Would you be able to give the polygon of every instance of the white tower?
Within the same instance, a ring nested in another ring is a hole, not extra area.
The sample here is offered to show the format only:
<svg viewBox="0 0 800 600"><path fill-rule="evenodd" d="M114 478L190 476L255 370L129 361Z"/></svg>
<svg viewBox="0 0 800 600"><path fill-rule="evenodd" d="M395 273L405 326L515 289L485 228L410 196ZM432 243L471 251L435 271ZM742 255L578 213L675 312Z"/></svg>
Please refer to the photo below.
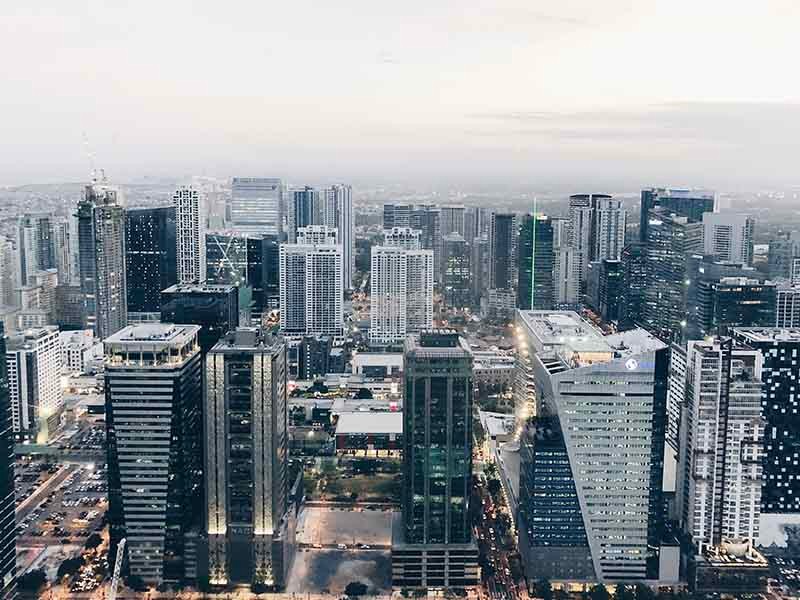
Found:
<svg viewBox="0 0 800 600"><path fill-rule="evenodd" d="M204 212L199 192L191 187L183 187L175 191L173 198L173 202L176 212L176 235L178 283L203 282L206 277L206 247L205 240L206 232Z"/></svg>

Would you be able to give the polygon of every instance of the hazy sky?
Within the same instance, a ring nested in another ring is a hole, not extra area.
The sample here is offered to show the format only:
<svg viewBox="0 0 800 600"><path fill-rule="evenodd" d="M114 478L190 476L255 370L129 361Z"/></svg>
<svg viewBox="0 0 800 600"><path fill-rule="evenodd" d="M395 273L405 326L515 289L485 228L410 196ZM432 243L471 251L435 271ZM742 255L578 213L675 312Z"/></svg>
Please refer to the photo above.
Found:
<svg viewBox="0 0 800 600"><path fill-rule="evenodd" d="M584 181L697 185L800 183L800 3L796 0L394 0L128 1L43 0L0 4L0 184L85 179L89 170L84 132L97 161L114 178L195 174L284 176L288 178L481 181L558 182Z"/></svg>

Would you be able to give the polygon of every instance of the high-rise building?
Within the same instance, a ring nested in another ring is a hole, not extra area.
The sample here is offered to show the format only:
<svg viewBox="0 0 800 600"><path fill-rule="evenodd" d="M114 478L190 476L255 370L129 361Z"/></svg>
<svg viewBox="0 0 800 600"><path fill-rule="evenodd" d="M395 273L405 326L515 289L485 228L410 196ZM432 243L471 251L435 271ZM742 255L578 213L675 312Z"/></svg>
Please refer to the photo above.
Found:
<svg viewBox="0 0 800 600"><path fill-rule="evenodd" d="M595 209L598 199L610 199L610 196L589 194L578 194L570 196L569 203L569 247L573 250L575 259L572 264L572 276L576 281L581 294L585 292L587 268L595 250Z"/></svg>
<svg viewBox="0 0 800 600"><path fill-rule="evenodd" d="M298 229L296 233L296 243L310 245L341 245L337 228L321 225L308 225Z"/></svg>
<svg viewBox="0 0 800 600"><path fill-rule="evenodd" d="M684 412L681 422L681 439L679 478L682 526L701 552L708 546L715 548L725 543L740 543L753 542L758 538L763 466L764 420L761 407L763 358L760 351L738 345L730 338L711 338L705 341L689 341L687 348Z"/></svg>
<svg viewBox="0 0 800 600"><path fill-rule="evenodd" d="M343 332L343 287L342 250L341 245L327 244L281 244L280 249L280 327L282 332L288 335L323 335L340 336Z"/></svg>
<svg viewBox="0 0 800 600"><path fill-rule="evenodd" d="M319 224L338 230L339 242L342 246L343 254L343 285L345 290L352 289L352 279L355 268L355 242L354 215L352 199L352 188L348 185L336 184L322 190L322 218Z"/></svg>
<svg viewBox="0 0 800 600"><path fill-rule="evenodd" d="M518 250L518 281L516 306L521 309L552 309L555 301L554 275L555 261L552 224L549 218L543 215L527 215L522 218L519 235Z"/></svg>
<svg viewBox="0 0 800 600"><path fill-rule="evenodd" d="M797 410L800 400L797 395L797 387L800 380L800 367L797 357L800 352L800 329L768 328L736 328L732 333L734 338L748 347L760 352L763 359L762 372L761 407L765 421L764 442L761 482L759 546L768 547L774 544L781 546L786 544L784 525L796 525L800 514L800 466L794 454L800 445L800 415Z"/></svg>
<svg viewBox="0 0 800 600"><path fill-rule="evenodd" d="M18 440L33 441L40 443L46 443L59 428L63 404L61 384L61 375L62 365L59 332L57 327L45 327L36 329L29 329L7 338L5 358L9 396L14 434Z"/></svg>
<svg viewBox="0 0 800 600"><path fill-rule="evenodd" d="M506 213L496 213L492 215L490 233L490 288L508 290L516 290L516 264L518 235L517 226L517 219L514 214Z"/></svg>
<svg viewBox="0 0 800 600"><path fill-rule="evenodd" d="M568 246L563 246L555 253L554 276L554 303L559 309L566 310L578 309L580 304L580 284L579 280L580 268L579 262L580 256L574 249Z"/></svg>
<svg viewBox="0 0 800 600"><path fill-rule="evenodd" d="M523 426L520 444L519 514L518 531L525 572L529 580L546 578L607 584L655 579L678 581L678 546L665 544L665 505L662 485L667 412L668 349L666 345L640 328L606 337L573 312L517 311L517 335L520 342L514 397Z"/></svg>
<svg viewBox="0 0 800 600"><path fill-rule="evenodd" d="M20 218L18 229L17 247L19 262L20 284L25 286L33 272L56 268L56 263L53 226L55 218L48 214L27 214Z"/></svg>
<svg viewBox="0 0 800 600"><path fill-rule="evenodd" d="M55 257L55 267L58 272L59 284L63 285L80 286L79 260L78 227L77 219L73 216L56 219L53 224L53 242Z"/></svg>
<svg viewBox="0 0 800 600"><path fill-rule="evenodd" d="M609 196L595 195L594 220L593 249L591 257L591 261L612 260L619 260L625 244L625 237L627 212L621 199L616 199Z"/></svg>
<svg viewBox="0 0 800 600"><path fill-rule="evenodd" d="M463 236L457 233L451 233L443 237L443 297L445 305L452 308L467 308L471 303L470 260L470 248Z"/></svg>
<svg viewBox="0 0 800 600"><path fill-rule="evenodd" d="M413 205L407 204L383 204L383 230L391 229L395 227L409 227L411 224L410 218L411 214L414 209Z"/></svg>
<svg viewBox="0 0 800 600"><path fill-rule="evenodd" d="M724 277L717 280L698 280L696 287L696 304L690 307L686 339L703 339L709 336L720 335L729 335L729 330L734 327L768 327L774 324L776 312L776 287L774 283L761 281L744 277Z"/></svg>
<svg viewBox="0 0 800 600"><path fill-rule="evenodd" d="M384 246L401 248L409 250L421 250L420 231L406 227L392 227L394 228L384 230Z"/></svg>
<svg viewBox="0 0 800 600"><path fill-rule="evenodd" d="M233 177L232 182L231 193L226 210L226 222L231 227L239 229L248 229L274 236L280 236L283 232L283 187L280 179L272 178Z"/></svg>
<svg viewBox="0 0 800 600"><path fill-rule="evenodd" d="M590 263L587 278L587 303L605 323L619 323L624 289L624 277L623 264L621 260L607 259Z"/></svg>
<svg viewBox="0 0 800 600"><path fill-rule="evenodd" d="M431 205L419 206L410 213L409 220L409 226L420 231L420 240L421 248L433 251L434 259L434 281L438 283L442 283L442 244L441 221L441 213L438 207Z"/></svg>
<svg viewBox="0 0 800 600"><path fill-rule="evenodd" d="M774 326L781 328L796 328L800 327L800 286L778 286L776 290L776 316Z"/></svg>
<svg viewBox="0 0 800 600"><path fill-rule="evenodd" d="M465 235L465 216L466 210L463 205L446 205L440 207L441 229L442 238L450 234L455 233L464 237Z"/></svg>
<svg viewBox="0 0 800 600"><path fill-rule="evenodd" d="M413 244L408 237L400 234L406 229L395 228L390 240L399 244L395 246L375 246L371 249L370 306L370 342L377 344L389 344L403 341L407 334L420 332L431 327L433 322L433 254L432 250L410 249Z"/></svg>
<svg viewBox="0 0 800 600"><path fill-rule="evenodd" d="M394 523L392 545L392 578L394 586L406 588L464 588L478 585L480 580L476 546L472 536L470 509L472 471L472 356L465 340L452 331L433 331L407 337L405 344L405 390L404 409L402 517Z"/></svg>
<svg viewBox="0 0 800 600"><path fill-rule="evenodd" d="M692 223L702 222L703 214L714 212L715 208L715 193L711 191L662 188L649 188L641 191L640 227L639 231L641 243L647 240L650 211L657 206L663 207L667 214L673 213L687 218L687 222Z"/></svg>
<svg viewBox="0 0 800 600"><path fill-rule="evenodd" d="M17 271L16 265L17 255L12 241L0 235L0 305L8 307L16 305Z"/></svg>
<svg viewBox="0 0 800 600"><path fill-rule="evenodd" d="M702 215L704 246L703 254L716 256L720 261L751 265L753 260L753 241L755 225L755 219L749 215L725 213L706 213Z"/></svg>
<svg viewBox="0 0 800 600"><path fill-rule="evenodd" d="M657 208L650 211L646 248L647 281L641 325L658 337L666 341L675 341L683 339L687 320L687 292L690 281L687 276L688 270L688 255L699 252L702 245L702 223L690 223L688 218L667 213L662 209Z"/></svg>
<svg viewBox="0 0 800 600"><path fill-rule="evenodd" d="M785 279L790 281L795 285L800 284L800 232L794 231L779 234L777 238L770 240L768 254L768 268L769 276L773 279Z"/></svg>
<svg viewBox="0 0 800 600"><path fill-rule="evenodd" d="M320 193L317 189L307 186L296 189L289 189L287 192L287 203L289 212L288 219L288 239L289 243L296 243L298 230L310 225L319 224L322 211L320 209Z"/></svg>
<svg viewBox="0 0 800 600"><path fill-rule="evenodd" d="M207 387L205 405L205 429L208 442L205 448L205 485L207 500L208 570L211 585L244 584L274 588L283 587L290 560L289 551L291 547L288 504L288 432L286 350L284 340L267 335L263 330L254 328L233 331L216 344L206 358Z"/></svg>
<svg viewBox="0 0 800 600"><path fill-rule="evenodd" d="M84 197L78 204L79 255L81 288L84 299L85 328L93 328L97 336L102 339L122 329L127 323L126 271L125 266L125 211L119 200L119 191L103 183L96 182L86 186Z"/></svg>
<svg viewBox="0 0 800 600"><path fill-rule="evenodd" d="M481 300L489 286L491 270L490 255L490 246L488 236L481 236L473 239L471 245L471 275L473 303L479 306Z"/></svg>
<svg viewBox="0 0 800 600"><path fill-rule="evenodd" d="M491 216L494 211L490 208L482 207L466 207L464 216L465 238L468 242L477 237L484 237L488 239L490 234L491 220Z"/></svg>
<svg viewBox="0 0 800 600"><path fill-rule="evenodd" d="M16 597L16 533L17 529L15 514L15 460L12 413L9 395L7 372L5 361L0 361L0 596L12 600ZM0 356L6 356L6 340L3 327L0 323Z"/></svg>
<svg viewBox="0 0 800 600"><path fill-rule="evenodd" d="M177 258L175 206L127 210L126 216L125 242L126 252L125 257L127 278L126 287L128 312L130 320L157 320L160 312L161 291L177 283Z"/></svg>
<svg viewBox="0 0 800 600"><path fill-rule="evenodd" d="M151 585L197 579L197 542L202 511L202 451L203 445L201 351L198 339L199 326L150 323L126 327L104 340L105 352L106 427L108 451L109 524L112 557L123 537L126 541L129 572Z"/></svg>
<svg viewBox="0 0 800 600"><path fill-rule="evenodd" d="M234 285L212 284L178 284L161 291L161 323L182 323L200 326L198 338L202 353L206 353L228 332L237 328L239 324L238 290Z"/></svg>
<svg viewBox="0 0 800 600"><path fill-rule="evenodd" d="M178 282L183 283L201 282L205 276L206 270L206 215L199 191L191 187L181 187L173 195L173 202L175 210L177 257L177 266Z"/></svg>

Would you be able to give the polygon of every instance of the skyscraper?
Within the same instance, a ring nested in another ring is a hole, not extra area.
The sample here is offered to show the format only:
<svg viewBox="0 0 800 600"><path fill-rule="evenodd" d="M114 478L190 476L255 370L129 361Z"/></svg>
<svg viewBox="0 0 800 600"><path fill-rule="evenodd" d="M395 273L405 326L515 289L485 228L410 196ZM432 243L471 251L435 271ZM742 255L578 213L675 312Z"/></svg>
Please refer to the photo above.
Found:
<svg viewBox="0 0 800 600"><path fill-rule="evenodd" d="M128 210L126 214L125 242L126 248L125 258L127 279L126 286L128 312L130 320L158 320L160 309L161 291L177 283L177 253L175 221L175 209L172 205L164 207Z"/></svg>
<svg viewBox="0 0 800 600"><path fill-rule="evenodd" d="M290 243L297 243L297 233L299 229L320 222L321 211L320 210L320 191L306 185L305 187L296 189L289 189L287 192L287 203L289 212L288 221L288 234L287 238Z"/></svg>
<svg viewBox="0 0 800 600"><path fill-rule="evenodd" d="M474 238L471 245L471 275L473 304L480 305L481 298L484 296L489 286L491 270L490 257L490 245L488 236Z"/></svg>
<svg viewBox="0 0 800 600"><path fill-rule="evenodd" d="M452 308L465 308L471 304L470 265L470 249L463 236L457 233L452 233L444 236L443 241L443 297L445 305Z"/></svg>
<svg viewBox="0 0 800 600"><path fill-rule="evenodd" d="M152 323L126 327L105 339L106 428L108 451L109 524L112 556L122 538L126 538L129 573L152 585L196 579L197 536L202 512L202 456L201 351L198 339L199 326Z"/></svg>
<svg viewBox="0 0 800 600"><path fill-rule="evenodd" d="M390 229L383 229L384 240L383 245L385 246L401 248L411 250L416 250L421 249L420 231L407 227L394 227Z"/></svg>
<svg viewBox="0 0 800 600"><path fill-rule="evenodd" d="M322 192L323 215L320 224L338 231L339 241L342 246L343 254L343 285L345 290L352 289L352 279L355 268L355 242L354 215L352 199L352 189L350 185L336 184L325 188Z"/></svg>
<svg viewBox="0 0 800 600"><path fill-rule="evenodd" d="M554 275L554 304L561 310L577 310L580 306L580 285L579 276L580 272L579 255L575 250L567 245L559 248L555 254Z"/></svg>
<svg viewBox="0 0 800 600"><path fill-rule="evenodd" d="M409 226L420 231L420 240L421 248L433 251L434 261L434 281L441 284L442 278L442 244L441 221L441 213L439 208L433 205L423 205L416 208L409 214Z"/></svg>
<svg viewBox="0 0 800 600"><path fill-rule="evenodd" d="M55 267L58 272L59 285L80 286L79 261L78 226L77 219L73 216L58 218L53 223L53 242L55 257Z"/></svg>
<svg viewBox="0 0 800 600"><path fill-rule="evenodd" d="M794 284L800 284L800 232L796 231L779 233L777 238L770 240L768 255L768 269L770 278L775 279L785 279L790 281Z"/></svg>
<svg viewBox="0 0 800 600"><path fill-rule="evenodd" d="M239 320L238 290L234 285L206 284L178 284L161 291L161 323L183 323L201 326L198 336L200 348L204 355L228 332L238 327Z"/></svg>
<svg viewBox="0 0 800 600"><path fill-rule="evenodd" d="M590 263L587 279L587 303L605 323L619 323L622 305L624 278L623 264L621 260L607 259Z"/></svg>
<svg viewBox="0 0 800 600"><path fill-rule="evenodd" d="M433 331L407 337L405 344L405 377L402 517L394 523L392 545L392 577L394 586L412 588L463 588L477 585L480 581L476 547L471 534L470 504L472 471L472 357L468 344L453 331Z"/></svg>
<svg viewBox="0 0 800 600"><path fill-rule="evenodd" d="M719 547L725 542L753 542L758 538L762 477L764 422L761 407L763 357L758 350L738 346L731 338L688 342L687 352L684 414L682 419L679 479L679 498L682 508L681 523L701 552L706 546Z"/></svg>
<svg viewBox="0 0 800 600"><path fill-rule="evenodd" d="M19 219L18 228L17 246L19 261L20 285L26 285L31 274L37 271L56 268L55 249L54 245L53 226L54 217L49 214L27 214Z"/></svg>
<svg viewBox="0 0 800 600"><path fill-rule="evenodd" d="M12 241L0 235L0 305L7 306L13 306L17 303L15 291L17 287L16 265L17 259L17 255Z"/></svg>
<svg viewBox="0 0 800 600"><path fill-rule="evenodd" d="M625 244L625 237L627 212L621 199L616 199L609 196L596 195L592 197L595 201L594 214L593 252L592 250L591 261L612 260L619 260Z"/></svg>
<svg viewBox="0 0 800 600"><path fill-rule="evenodd" d="M764 328L737 328L731 333L736 340L761 353L763 360L762 372L761 407L765 421L760 504L759 545L766 547L776 544L782 546L787 542L782 526L796 523L800 512L800 466L794 455L800 445L800 415L798 409L797 385L800 380L800 365L797 360L800 349L800 329Z"/></svg>
<svg viewBox="0 0 800 600"><path fill-rule="evenodd" d="M199 191L190 187L183 187L175 191L173 198L173 202L175 210L177 251L177 266L178 282L183 283L202 282L206 272L206 219L205 212Z"/></svg>
<svg viewBox="0 0 800 600"><path fill-rule="evenodd" d="M13 600L16 596L16 531L14 469L15 463L11 408L10 403L5 360L0 360L0 367L0 596ZM4 329L0 323L0 356L6 356Z"/></svg>
<svg viewBox="0 0 800 600"><path fill-rule="evenodd" d="M595 209L598 199L610 199L611 196L590 194L577 194L569 197L569 247L573 250L575 257L573 264L572 277L577 280L577 286L582 295L585 291L587 269L595 250Z"/></svg>
<svg viewBox="0 0 800 600"><path fill-rule="evenodd" d="M441 234L443 238L450 234L455 233L464 237L465 235L465 214L466 210L463 205L446 205L440 207L441 223Z"/></svg>
<svg viewBox="0 0 800 600"><path fill-rule="evenodd" d="M516 286L516 264L518 233L516 216L512 214L496 213L492 215L490 233L490 288L508 290L514 290Z"/></svg>
<svg viewBox="0 0 800 600"><path fill-rule="evenodd" d="M410 216L413 209L413 205L407 204L383 204L383 230L391 229L395 227L408 227L411 225L410 220Z"/></svg>
<svg viewBox="0 0 800 600"><path fill-rule="evenodd" d="M548 217L543 215L527 215L522 218L520 230L518 248L518 270L517 307L521 309L553 309L554 300L554 266L553 233L552 224Z"/></svg>
<svg viewBox="0 0 800 600"><path fill-rule="evenodd" d="M11 410L13 430L17 439L39 443L45 443L54 435L58 428L63 407L63 399L61 383L62 359L58 327L47 327L28 330L8 337L5 344L6 349L5 358L9 399Z"/></svg>
<svg viewBox="0 0 800 600"><path fill-rule="evenodd" d="M733 327L768 327L774 325L776 312L776 287L774 283L761 281L744 277L724 277L717 280L701 280L697 282L696 297L696 312L690 309L686 339L701 339L715 335L730 335L729 330Z"/></svg>
<svg viewBox="0 0 800 600"><path fill-rule="evenodd" d="M646 245L647 287L645 291L645 301L642 313L642 326L658 337L666 341L682 340L687 322L687 292L690 281L687 276L688 255L699 251L702 244L702 223L690 223L688 218L669 214L662 209L656 208L650 212Z"/></svg>
<svg viewBox="0 0 800 600"><path fill-rule="evenodd" d="M800 327L800 286L778 286L776 290L776 316L774 326L781 328L796 328Z"/></svg>
<svg viewBox="0 0 800 600"><path fill-rule="evenodd" d="M328 244L282 244L280 248L280 297L281 331L288 335L327 335L338 336L343 333L343 320L342 249L340 245Z"/></svg>
<svg viewBox="0 0 800 600"><path fill-rule="evenodd" d="M720 261L736 263L748 266L752 264L753 256L753 241L755 225L755 219L749 215L725 213L707 213L702 215L704 245L704 254L716 256Z"/></svg>
<svg viewBox="0 0 800 600"><path fill-rule="evenodd" d="M676 553L664 551L664 502L662 486L666 421L668 363L667 346L641 329L604 337L600 332L573 312L517 311L517 334L520 340L515 400L524 423L520 444L519 518L520 548L528 580L548 578L609 583L660 578L678 580Z"/></svg>
<svg viewBox="0 0 800 600"><path fill-rule="evenodd" d="M205 452L209 581L213 585L242 583L254 586L283 587L290 560L285 546L290 546L288 520L288 426L285 342L256 328L237 330L228 334L211 350L206 359L208 387L206 392L205 425L208 441Z"/></svg>
<svg viewBox="0 0 800 600"><path fill-rule="evenodd" d="M250 229L270 235L279 236L283 233L282 220L283 190L281 180L276 178L234 177L232 181L231 193L226 210L226 223L232 227L239 229Z"/></svg>
<svg viewBox="0 0 800 600"><path fill-rule="evenodd" d="M702 222L704 213L714 212L715 206L715 193L711 191L662 188L649 188L641 191L640 227L639 232L641 242L646 242L648 234L649 214L652 209L658 206L663 207L667 214L673 213L687 218L687 223L695 223Z"/></svg>
<svg viewBox="0 0 800 600"><path fill-rule="evenodd" d="M103 183L96 182L86 186L84 197L77 205L81 289L84 299L85 328L93 328L97 337L102 339L122 329L127 323L126 271L125 266L125 211L119 201L119 191Z"/></svg>

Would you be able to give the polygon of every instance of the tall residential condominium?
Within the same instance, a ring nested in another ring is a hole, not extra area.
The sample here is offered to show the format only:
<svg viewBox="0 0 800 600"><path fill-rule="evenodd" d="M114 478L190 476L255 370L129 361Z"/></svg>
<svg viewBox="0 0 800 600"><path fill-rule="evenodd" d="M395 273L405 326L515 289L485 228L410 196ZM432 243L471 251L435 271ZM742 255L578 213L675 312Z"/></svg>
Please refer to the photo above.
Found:
<svg viewBox="0 0 800 600"><path fill-rule="evenodd" d="M333 245L341 245L338 230L334 227L329 227L325 225L308 225L297 229L296 235L296 243L300 244L317 245L322 245L326 244Z"/></svg>
<svg viewBox="0 0 800 600"><path fill-rule="evenodd" d="M280 179L274 178L240 177L233 177L231 187L231 193L226 208L226 223L231 227L241 229L249 229L271 235L280 236L283 232L283 187Z"/></svg>
<svg viewBox="0 0 800 600"><path fill-rule="evenodd" d="M321 214L320 191L308 186L301 188L290 188L285 193L287 198L288 216L288 225L287 238L289 243L297 243L297 238L298 230L307 226L320 223Z"/></svg>
<svg viewBox="0 0 800 600"><path fill-rule="evenodd" d="M14 434L8 386L8 377L5 361L0 361L0 597L12 599L16 598L17 550L17 522L14 511L16 506L14 488ZM0 356L6 355L6 340L2 324L0 324Z"/></svg>
<svg viewBox="0 0 800 600"><path fill-rule="evenodd" d="M434 256L432 250L407 249L403 239L398 246L374 246L371 250L370 305L370 341L375 344L389 344L402 342L409 333L417 333L433 326L433 288ZM397 232L397 228L391 231Z"/></svg>
<svg viewBox="0 0 800 600"><path fill-rule="evenodd" d="M420 231L420 243L422 248L433 251L434 259L434 280L439 284L442 280L442 244L441 221L441 212L439 208L433 205L422 205L415 208L410 215L409 220L409 226Z"/></svg>
<svg viewBox="0 0 800 600"><path fill-rule="evenodd" d="M355 243L354 212L352 198L352 189L351 185L336 184L323 189L321 193L322 215L319 224L324 225L332 229L335 228L338 232L339 242L342 246L343 252L343 285L345 290L352 289L352 280L355 269Z"/></svg>
<svg viewBox="0 0 800 600"><path fill-rule="evenodd" d="M431 331L408 337L405 342L403 468L402 512L394 521L392 540L392 581L394 586L406 588L462 588L476 586L480 582L477 547L472 537L470 502L472 491L472 453L473 359L466 341L453 331Z"/></svg>
<svg viewBox="0 0 800 600"><path fill-rule="evenodd" d="M55 251L53 235L54 216L49 214L25 214L19 219L17 231L17 247L19 264L20 284L25 286L33 272L50 269L56 267Z"/></svg>
<svg viewBox="0 0 800 600"><path fill-rule="evenodd" d="M466 308L472 304L472 300L470 276L470 248L463 236L457 233L451 233L443 237L443 281L442 292L445 305L451 308Z"/></svg>
<svg viewBox="0 0 800 600"><path fill-rule="evenodd" d="M778 286L776 293L776 305L775 326L781 328L795 328L800 327L800 285L794 286Z"/></svg>
<svg viewBox="0 0 800 600"><path fill-rule="evenodd" d="M700 251L702 244L702 223L691 223L688 218L667 213L663 209L657 208L650 211L646 247L647 285L645 292L641 325L658 337L666 341L677 341L683 339L687 320L688 262L689 255Z"/></svg>
<svg viewBox="0 0 800 600"><path fill-rule="evenodd" d="M682 527L701 553L708 547L716 548L725 543L755 542L759 535L759 519L761 500L765 421L762 415L762 381L763 357L760 351L740 345L730 338L710 338L704 341L689 341L686 350L685 398L681 426L679 473L678 477Z"/></svg>
<svg viewBox="0 0 800 600"><path fill-rule="evenodd" d="M695 190L664 188L649 188L641 191L640 225L639 232L641 242L645 242L647 238L649 225L649 214L652 209L658 206L663 207L667 214L671 213L680 216L686 217L689 223L695 223L702 222L704 213L714 212L716 205L715 192L706 190Z"/></svg>
<svg viewBox="0 0 800 600"><path fill-rule="evenodd" d="M702 217L704 245L703 254L716 256L719 261L751 265L753 260L753 250L755 219L749 215L729 213L704 213Z"/></svg>
<svg viewBox="0 0 800 600"><path fill-rule="evenodd" d="M126 327L104 340L105 350L106 427L108 451L109 524L112 557L120 541L125 537L129 572L151 586L172 582L196 581L198 567L196 558L202 510L202 447L203 441L201 387L201 352L198 340L199 326L152 323Z"/></svg>
<svg viewBox="0 0 800 600"><path fill-rule="evenodd" d="M16 298L17 278L17 253L11 240L3 236L0 236L0 305L5 306L15 306L17 302Z"/></svg>
<svg viewBox="0 0 800 600"><path fill-rule="evenodd" d="M388 229L384 229L383 234L384 238L383 242L383 246L395 247L410 250L417 250L421 249L420 231L407 227L395 227Z"/></svg>
<svg viewBox="0 0 800 600"><path fill-rule="evenodd" d="M56 219L53 224L53 242L55 257L55 267L58 272L59 285L80 286L78 230L78 221L73 215Z"/></svg>
<svg viewBox="0 0 800 600"><path fill-rule="evenodd" d="M791 231L787 232L779 233L777 237L770 240L768 252L768 270L770 278L775 279L783 279L788 280L796 285L800 283L800 231Z"/></svg>
<svg viewBox="0 0 800 600"><path fill-rule="evenodd" d="M688 315L689 322L685 339L703 339L709 336L720 335L730 335L730 329L734 327L749 327L753 326L766 327L774 325L776 314L776 287L774 283L743 277L723 277L717 280L699 280L693 288L694 292Z"/></svg>
<svg viewBox="0 0 800 600"><path fill-rule="evenodd" d="M202 282L206 271L206 217L202 199L198 190L191 187L183 187L176 190L173 195L173 203L175 210L177 257L177 266L178 282L183 283Z"/></svg>
<svg viewBox="0 0 800 600"><path fill-rule="evenodd" d="M443 238L448 235L454 233L466 238L465 220L466 210L463 205L444 205L439 208L441 221L441 234Z"/></svg>
<svg viewBox="0 0 800 600"><path fill-rule="evenodd" d="M663 478L667 399L668 353L666 345L640 328L607 337L573 312L517 311L518 365L515 398L523 425L520 443L519 515L518 530L525 572L530 581L545 578L605 584L649 580L678 581L679 552L677 542L669 542L665 532Z"/></svg>
<svg viewBox="0 0 800 600"><path fill-rule="evenodd" d="M761 407L765 422L761 485L759 538L758 546L768 547L773 545L785 547L788 540L784 532L787 525L796 525L800 516L800 465L795 454L800 444L800 398L797 393L800 382L800 364L797 357L800 353L800 328L754 328L735 328L732 333L735 340L761 353L763 359L762 372Z"/></svg>
<svg viewBox="0 0 800 600"><path fill-rule="evenodd" d="M555 267L555 258L553 246L553 234L552 221L545 215L527 215L522 218L520 229L518 248L518 270L517 307L521 309L552 309L555 301L554 271Z"/></svg>
<svg viewBox="0 0 800 600"><path fill-rule="evenodd" d="M325 335L340 336L343 332L343 288L342 249L340 245L328 244L281 244L280 249L280 330L287 335Z"/></svg>
<svg viewBox="0 0 800 600"><path fill-rule="evenodd" d="M208 570L209 582L213 585L244 584L281 589L285 584L292 542L289 537L294 528L289 522L288 499L288 433L286 347L283 339L272 337L259 328L242 328L231 332L217 343L206 357L205 429L207 442L205 446L205 486L207 502Z"/></svg>
<svg viewBox="0 0 800 600"><path fill-rule="evenodd" d="M51 439L59 427L63 405L63 398L61 386L62 357L58 327L45 327L36 329L29 329L7 337L5 358L8 388L14 435L19 440L32 441L44 443Z"/></svg>
<svg viewBox="0 0 800 600"><path fill-rule="evenodd" d="M177 283L177 257L175 207L171 206L127 210L125 235L126 251L125 257L127 278L126 285L128 312L130 321L148 320L150 315L155 315L157 321L160 310L161 291Z"/></svg>
<svg viewBox="0 0 800 600"><path fill-rule="evenodd" d="M627 212L621 199L595 194L593 248L591 261L612 260L618 260L621 256L625 243L626 222Z"/></svg>
<svg viewBox="0 0 800 600"><path fill-rule="evenodd" d="M481 207L466 207L464 215L464 236L470 244L474 238L479 238L484 237L488 239L490 232L491 213L495 212L491 208Z"/></svg>
<svg viewBox="0 0 800 600"><path fill-rule="evenodd" d="M517 244L518 240L517 221L516 215L508 213L494 213L491 218L490 237L490 278L489 287L495 289L512 290L516 289Z"/></svg>
<svg viewBox="0 0 800 600"><path fill-rule="evenodd" d="M409 204L383 204L383 229L391 229L395 227L410 227L410 215L414 209L413 205Z"/></svg>
<svg viewBox="0 0 800 600"><path fill-rule="evenodd" d="M587 278L587 285L586 304L606 323L619 323L624 291L624 277L623 264L621 260L606 259L590 263Z"/></svg>
<svg viewBox="0 0 800 600"><path fill-rule="evenodd" d="M491 268L490 259L490 245L488 236L482 236L473 238L471 245L471 258L470 262L471 272L472 294L473 304L479 307L481 299L486 293L489 286Z"/></svg>
<svg viewBox="0 0 800 600"><path fill-rule="evenodd" d="M84 299L84 328L93 328L97 337L106 338L127 325L126 269L125 264L125 211L120 202L118 190L104 183L95 182L86 186L84 196L78 204L77 214L78 222L80 277L81 289Z"/></svg>
<svg viewBox="0 0 800 600"><path fill-rule="evenodd" d="M554 285L554 305L563 310L571 310L580 308L580 283L579 279L580 269L580 255L572 248L568 246L562 246L555 252L553 273Z"/></svg>
<svg viewBox="0 0 800 600"><path fill-rule="evenodd" d="M200 326L198 338L201 351L205 354L228 332L239 327L239 318L238 289L232 285L202 283L204 284L178 284L161 291L161 322L191 324Z"/></svg>

